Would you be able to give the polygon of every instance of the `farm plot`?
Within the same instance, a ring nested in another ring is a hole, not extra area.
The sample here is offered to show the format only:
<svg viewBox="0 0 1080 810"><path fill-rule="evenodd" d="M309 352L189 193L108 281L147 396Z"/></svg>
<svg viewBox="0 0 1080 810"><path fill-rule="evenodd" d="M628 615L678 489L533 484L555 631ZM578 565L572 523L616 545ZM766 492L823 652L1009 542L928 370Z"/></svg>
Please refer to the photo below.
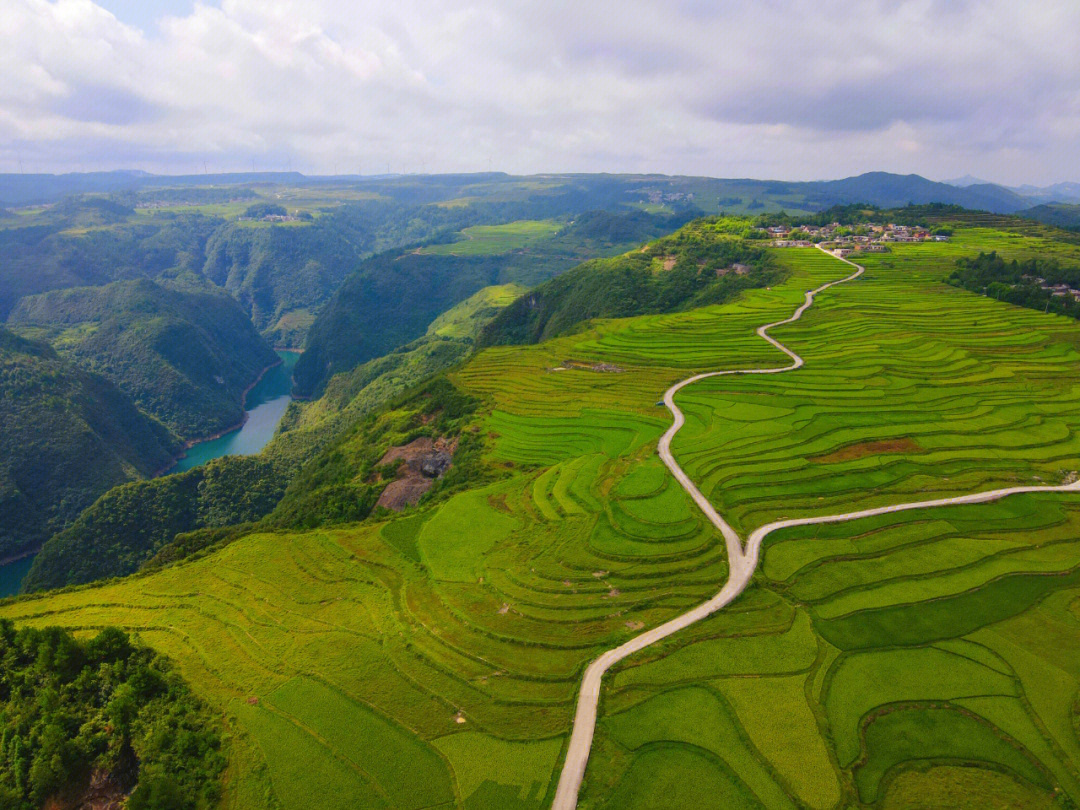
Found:
<svg viewBox="0 0 1080 810"><path fill-rule="evenodd" d="M563 227L560 223L546 220L523 220L501 225L479 225L466 228L461 232L462 241L425 247L420 252L433 255L475 256L480 255L496 255L524 249L531 244L553 236Z"/></svg>
<svg viewBox="0 0 1080 810"><path fill-rule="evenodd" d="M1073 721L1080 677L1080 497L1050 494L1019 496L989 504L911 512L846 523L785 529L767 540L757 584L727 609L622 664L608 681L580 807L600 807L611 786L647 778L652 765L638 761L643 739L627 731L648 724L648 744L691 752L717 738L699 731L704 708L690 709L680 697L689 689L717 690L743 744L718 753L741 776L766 768L772 784L792 805L905 807L925 801L1044 807L1080 798L1080 751ZM1080 262L1076 250L1039 239L964 229L941 251L930 245L897 246L893 253L866 259L867 275L835 295L823 296L798 324L777 329L774 335L806 359L806 367L790 375L707 379L678 394L688 421L672 447L679 462L741 534L772 520L842 512L1020 484L1058 484L1080 470L1080 389L1074 384L1080 335L1074 322L999 304L940 284L956 256L993 248L1009 256L1052 255ZM791 661L793 625L728 629L764 590L805 620L808 648L802 661ZM800 784L808 769L818 782ZM769 716L783 705L783 721ZM748 747L754 760L734 754ZM806 766L817 745L819 761ZM791 758L792 741L803 760Z"/></svg>

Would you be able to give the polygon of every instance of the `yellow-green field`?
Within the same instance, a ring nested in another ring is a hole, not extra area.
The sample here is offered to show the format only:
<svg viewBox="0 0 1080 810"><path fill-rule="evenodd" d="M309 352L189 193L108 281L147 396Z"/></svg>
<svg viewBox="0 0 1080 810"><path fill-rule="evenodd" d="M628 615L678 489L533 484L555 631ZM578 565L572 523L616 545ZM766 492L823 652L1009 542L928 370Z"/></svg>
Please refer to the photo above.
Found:
<svg viewBox="0 0 1080 810"><path fill-rule="evenodd" d="M466 228L461 231L463 240L456 242L425 247L420 252L431 255L477 256L482 255L496 255L524 249L536 242L554 235L563 227L560 223L547 220L534 221L530 220L523 220L501 225L479 225Z"/></svg>
<svg viewBox="0 0 1080 810"><path fill-rule="evenodd" d="M485 322L478 317L483 312L494 312L507 306L529 289L519 284L508 284L485 287L464 301L458 304L432 321L427 330L427 335L452 338L475 337L476 324Z"/></svg>
<svg viewBox="0 0 1080 810"><path fill-rule="evenodd" d="M0 605L0 615L27 623L92 628L118 623L172 656L195 690L219 709L230 731L229 808L538 808L550 804L582 670L599 653L713 595L727 576L722 542L655 457L655 444L670 418L657 401L670 384L696 371L787 363L753 329L789 315L810 288L847 275L851 269L816 250L785 250L775 257L791 271L786 281L728 304L681 313L602 322L541 345L485 349L451 377L487 404L474 425L502 479L390 522L247 537L210 556L147 576ZM911 806L914 797L963 796L970 806L1060 807L1080 799L1080 748L1076 728L1080 667L1080 496L1042 495L778 533L769 541L756 581L733 606L619 666L607 679L582 808ZM773 333L807 360L804 369L784 376L715 378L687 388L678 399L688 418L672 449L705 494L744 533L766 522L1024 483L1056 483L1080 467L1080 324L1005 305L942 284L956 258L992 248L1009 257L1053 254L1076 262L1077 247L982 228L959 230L951 244L903 245L867 260L865 277L822 294L801 321ZM587 370L595 361L617 365L617 374Z"/></svg>

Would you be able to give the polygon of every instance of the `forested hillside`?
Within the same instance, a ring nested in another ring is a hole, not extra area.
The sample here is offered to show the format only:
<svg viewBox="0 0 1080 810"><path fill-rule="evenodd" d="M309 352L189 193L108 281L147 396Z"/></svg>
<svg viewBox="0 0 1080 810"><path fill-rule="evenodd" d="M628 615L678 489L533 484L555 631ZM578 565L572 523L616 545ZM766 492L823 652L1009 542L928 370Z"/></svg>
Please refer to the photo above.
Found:
<svg viewBox="0 0 1080 810"><path fill-rule="evenodd" d="M133 209L104 201L70 201L29 217L21 217L0 231L0 253L5 259L0 265L0 318L4 318L21 297L60 288L101 285L118 280L202 272L206 240L223 223L217 218L188 213L161 212L152 218L136 217Z"/></svg>
<svg viewBox="0 0 1080 810"><path fill-rule="evenodd" d="M192 440L231 428L243 420L243 394L263 370L278 360L234 299L220 291L186 292L166 288L145 279L103 285L60 290L22 299L9 316L8 324L34 336L49 340L59 353L84 369L106 375L145 412L158 418L184 439Z"/></svg>
<svg viewBox="0 0 1080 810"><path fill-rule="evenodd" d="M370 259L343 284L312 326L304 352L294 369L295 391L302 396L318 395L329 378L379 356L422 335L431 321L440 314L484 287L525 280L529 263L515 263L493 256L435 256L407 253L403 255L385 254Z"/></svg>
<svg viewBox="0 0 1080 810"><path fill-rule="evenodd" d="M479 234L464 232L463 241L430 249L381 254L367 261L344 282L313 324L304 352L293 373L298 396L318 395L332 375L344 372L422 335L434 317L485 287L513 283L529 287L553 277L592 256L609 255L673 230L686 220L686 215L651 215L640 211L617 213L593 211L537 237L532 221L522 221L489 227Z"/></svg>
<svg viewBox="0 0 1080 810"><path fill-rule="evenodd" d="M1070 230L1080 230L1080 204L1053 203L1041 205L1019 212L1021 216L1039 221L1046 224Z"/></svg>
<svg viewBox="0 0 1080 810"><path fill-rule="evenodd" d="M623 317L721 303L741 290L774 282L779 278L777 271L769 271L769 262L763 249L741 238L748 232L746 219L714 218L697 221L672 235L621 256L591 261L535 289L506 308L480 333L480 345L537 342L559 335L584 320L601 317Z"/></svg>
<svg viewBox="0 0 1080 810"><path fill-rule="evenodd" d="M168 466L181 445L164 426L143 414L106 378L82 370L60 357L45 343L25 340L0 327L0 558L37 547L114 485L150 475Z"/></svg>
<svg viewBox="0 0 1080 810"><path fill-rule="evenodd" d="M272 511L284 491L285 482L269 461L256 457L225 457L185 472L113 488L80 515L72 525L50 538L37 556L22 586L26 592L86 582L133 573L179 534L255 521Z"/></svg>
<svg viewBox="0 0 1080 810"><path fill-rule="evenodd" d="M85 641L60 628L15 630L10 621L0 621L0 787L0 806L8 810L36 810L40 808L100 808L124 806L130 810L203 810L214 806L221 797L220 775L225 765L220 723L174 670L170 661L147 647L136 647L123 631L108 627Z"/></svg>
<svg viewBox="0 0 1080 810"><path fill-rule="evenodd" d="M317 310L360 261L360 254L331 219L306 227L247 228L240 224L228 224L219 229L208 242L203 273L213 283L227 290L240 302L257 328L266 334L273 344L290 347L300 346Z"/></svg>

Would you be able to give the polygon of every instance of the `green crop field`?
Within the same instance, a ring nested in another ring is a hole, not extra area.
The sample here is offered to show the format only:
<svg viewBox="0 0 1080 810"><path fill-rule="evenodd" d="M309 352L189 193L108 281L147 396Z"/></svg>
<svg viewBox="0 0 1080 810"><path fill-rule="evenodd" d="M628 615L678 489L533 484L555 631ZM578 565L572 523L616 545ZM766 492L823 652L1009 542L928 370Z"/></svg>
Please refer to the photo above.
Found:
<svg viewBox="0 0 1080 810"><path fill-rule="evenodd" d="M584 667L601 653L711 597L728 576L724 545L656 457L655 447L671 416L657 403L666 387L696 371L786 364L786 357L753 334L758 325L788 317L811 287L849 275L851 269L817 250L773 251L788 278L726 304L669 314L599 321L543 344L484 349L451 374L452 381L485 402L471 426L497 478L400 517L306 532L252 534L211 555L144 576L1 604L0 615L25 623L92 629L116 623L172 656L192 687L219 711L230 733L225 805L230 808L455 807L484 810L544 808L552 800ZM730 607L623 662L606 677L581 808L736 807L945 806L959 796L971 806L1070 807L1080 800L1080 495L1041 494L778 532L768 540L751 588ZM829 514L1020 484L1059 483L1080 470L1080 324L999 303L942 283L958 258L994 248L1007 257L1052 256L1080 264L1080 248L1047 238L1045 228L1017 234L982 220L944 244L908 244L866 259L866 276L823 293L802 320L772 332L807 361L790 374L712 378L687 388L677 398L688 419L672 446L684 469L742 534L776 519Z"/></svg>
<svg viewBox="0 0 1080 810"><path fill-rule="evenodd" d="M486 312L494 312L503 307L507 306L527 291L526 287L513 283L485 287L467 299L433 320L427 330L427 335L450 338L475 338L474 332L480 315Z"/></svg>
<svg viewBox="0 0 1080 810"><path fill-rule="evenodd" d="M466 228L461 231L462 240L447 244L436 245L423 248L420 252L433 255L477 256L484 255L496 255L524 249L533 243L554 235L564 226L560 223L546 220L522 220L502 225L479 225Z"/></svg>

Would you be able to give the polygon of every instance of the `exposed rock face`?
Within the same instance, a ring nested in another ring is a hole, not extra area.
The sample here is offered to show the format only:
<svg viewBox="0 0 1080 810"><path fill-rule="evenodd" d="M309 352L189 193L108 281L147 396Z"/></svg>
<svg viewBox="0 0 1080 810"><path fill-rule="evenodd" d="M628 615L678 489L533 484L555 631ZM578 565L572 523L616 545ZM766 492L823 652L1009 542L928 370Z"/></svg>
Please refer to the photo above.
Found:
<svg viewBox="0 0 1080 810"><path fill-rule="evenodd" d="M450 441L440 438L420 437L406 445L390 448L380 461L380 465L387 465L399 460L403 462L398 469L398 477L387 486L380 496L377 505L395 511L401 511L405 506L415 504L450 467L457 440Z"/></svg>

